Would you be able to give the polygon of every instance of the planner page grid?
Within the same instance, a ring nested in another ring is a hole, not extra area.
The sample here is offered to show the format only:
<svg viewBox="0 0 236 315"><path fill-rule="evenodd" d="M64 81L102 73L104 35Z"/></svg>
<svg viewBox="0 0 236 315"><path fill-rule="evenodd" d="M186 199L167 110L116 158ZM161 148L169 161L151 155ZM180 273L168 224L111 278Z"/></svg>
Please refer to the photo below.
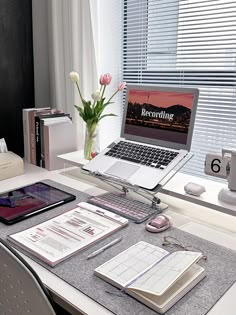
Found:
<svg viewBox="0 0 236 315"><path fill-rule="evenodd" d="M125 287L127 286L159 261L164 257L168 255L168 252L151 244L146 243L141 241L121 253L99 267L95 271L102 275L103 275L119 284L120 286Z"/></svg>
<svg viewBox="0 0 236 315"><path fill-rule="evenodd" d="M182 251L178 251L171 254L154 266L139 278L133 283L132 288L137 288L141 290L148 291L160 295L164 293L188 268L201 257L201 253L193 252Z"/></svg>

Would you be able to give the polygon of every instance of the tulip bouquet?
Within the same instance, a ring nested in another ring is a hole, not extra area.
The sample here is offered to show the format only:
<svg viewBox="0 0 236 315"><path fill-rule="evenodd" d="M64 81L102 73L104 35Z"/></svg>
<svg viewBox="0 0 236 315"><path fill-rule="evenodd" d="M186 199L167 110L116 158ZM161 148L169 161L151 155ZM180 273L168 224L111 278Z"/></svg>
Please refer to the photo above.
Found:
<svg viewBox="0 0 236 315"><path fill-rule="evenodd" d="M78 111L80 116L86 124L86 136L84 150L84 155L85 159L91 159L92 155L97 152L93 152L94 144L96 138L98 123L104 118L110 116L117 116L111 113L107 114L103 114L104 109L109 105L113 103L112 100L115 95L120 91L124 90L126 83L122 82L117 88L115 92L114 92L107 101L105 97L105 92L106 86L110 84L112 79L111 75L109 73L102 75L99 80L100 88L92 93L91 96L92 100L85 100L82 95L79 85L79 74L73 71L70 74L71 81L76 84L79 94L81 100L82 106L74 105Z"/></svg>

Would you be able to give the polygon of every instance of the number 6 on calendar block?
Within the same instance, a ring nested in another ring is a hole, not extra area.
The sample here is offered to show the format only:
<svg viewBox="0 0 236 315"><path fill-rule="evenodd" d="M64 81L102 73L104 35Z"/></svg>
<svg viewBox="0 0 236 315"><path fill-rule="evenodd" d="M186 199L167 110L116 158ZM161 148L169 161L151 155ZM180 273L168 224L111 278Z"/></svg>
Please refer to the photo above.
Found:
<svg viewBox="0 0 236 315"><path fill-rule="evenodd" d="M226 156L221 156L223 155L219 154L208 153L207 155L206 153L205 164L205 168L204 170L207 175L213 176L221 178L227 178L229 174L229 167L230 157Z"/></svg>

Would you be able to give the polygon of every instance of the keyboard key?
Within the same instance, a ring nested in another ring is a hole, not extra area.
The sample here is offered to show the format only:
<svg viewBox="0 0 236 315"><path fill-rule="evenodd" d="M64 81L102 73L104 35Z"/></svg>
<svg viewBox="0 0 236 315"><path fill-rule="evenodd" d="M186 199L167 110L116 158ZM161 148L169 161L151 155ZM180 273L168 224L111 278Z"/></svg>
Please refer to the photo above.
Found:
<svg viewBox="0 0 236 315"><path fill-rule="evenodd" d="M125 156L123 156L120 158L131 162L140 163L140 160L135 157L134 158Z"/></svg>

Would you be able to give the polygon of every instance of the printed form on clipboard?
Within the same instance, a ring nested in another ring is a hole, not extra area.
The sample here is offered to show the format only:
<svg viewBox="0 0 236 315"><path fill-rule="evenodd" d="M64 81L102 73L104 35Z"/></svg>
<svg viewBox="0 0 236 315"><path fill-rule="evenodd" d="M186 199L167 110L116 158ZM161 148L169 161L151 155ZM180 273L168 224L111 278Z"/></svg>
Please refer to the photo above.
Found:
<svg viewBox="0 0 236 315"><path fill-rule="evenodd" d="M163 314L190 290L200 281L205 277L205 269L196 264L202 256L200 252L178 251L171 253L161 248L142 241L137 243L113 258L102 265L95 269L95 274L99 277L137 299L139 301L156 311Z"/></svg>
<svg viewBox="0 0 236 315"><path fill-rule="evenodd" d="M80 202L77 207L62 214L33 227L14 234L8 235L7 239L14 244L37 257L51 266L54 266L79 251L99 240L104 238L112 233L128 224L128 220L118 215L93 205L84 202Z"/></svg>

